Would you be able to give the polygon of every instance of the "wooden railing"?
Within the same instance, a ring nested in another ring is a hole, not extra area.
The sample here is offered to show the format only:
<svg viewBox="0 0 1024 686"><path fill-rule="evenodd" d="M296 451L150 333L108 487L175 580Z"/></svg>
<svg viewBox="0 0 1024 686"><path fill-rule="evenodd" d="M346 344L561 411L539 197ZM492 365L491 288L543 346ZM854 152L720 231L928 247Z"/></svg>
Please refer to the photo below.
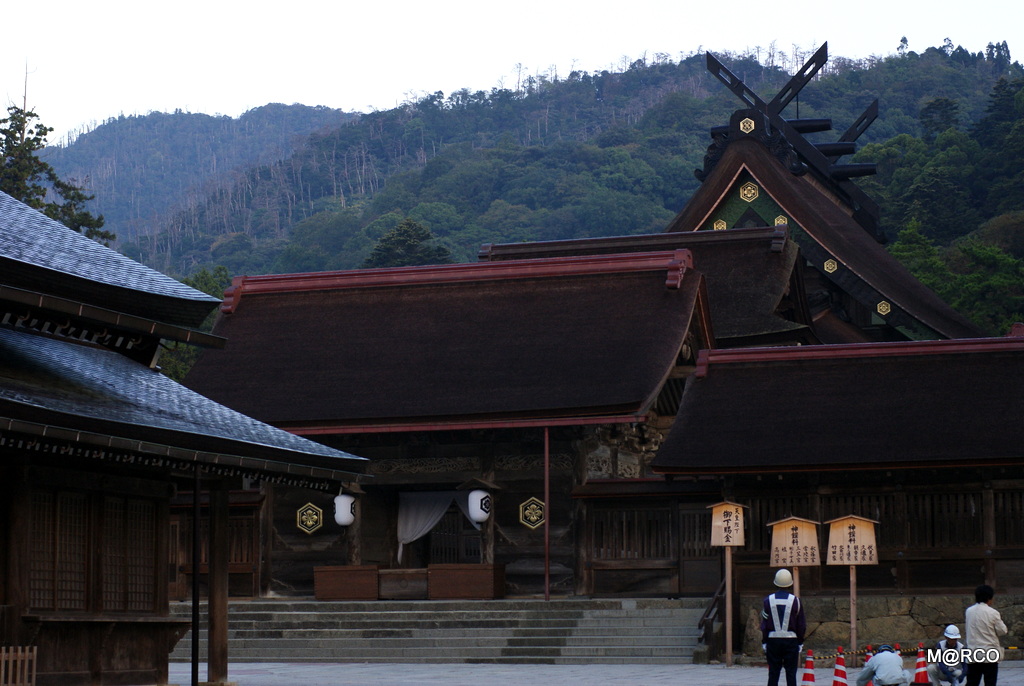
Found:
<svg viewBox="0 0 1024 686"><path fill-rule="evenodd" d="M0 686L35 686L36 680L36 656L37 648L33 646L24 647L18 646L0 646Z"/></svg>
<svg viewBox="0 0 1024 686"><path fill-rule="evenodd" d="M710 600L708 605L698 623L699 637L699 642L704 645L714 648L714 629L715 621L718 617L720 610L720 604L724 601L725 587L725 580L723 580Z"/></svg>

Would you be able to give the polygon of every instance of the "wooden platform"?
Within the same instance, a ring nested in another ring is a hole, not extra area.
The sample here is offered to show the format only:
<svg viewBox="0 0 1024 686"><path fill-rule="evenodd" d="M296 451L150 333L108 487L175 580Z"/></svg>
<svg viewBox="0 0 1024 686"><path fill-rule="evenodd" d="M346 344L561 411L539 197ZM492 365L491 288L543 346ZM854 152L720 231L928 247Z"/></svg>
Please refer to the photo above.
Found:
<svg viewBox="0 0 1024 686"><path fill-rule="evenodd" d="M483 564L437 564L417 569L382 569L377 566L323 566L314 568L314 593L317 600L395 600L494 599L503 598L505 593L504 566Z"/></svg>

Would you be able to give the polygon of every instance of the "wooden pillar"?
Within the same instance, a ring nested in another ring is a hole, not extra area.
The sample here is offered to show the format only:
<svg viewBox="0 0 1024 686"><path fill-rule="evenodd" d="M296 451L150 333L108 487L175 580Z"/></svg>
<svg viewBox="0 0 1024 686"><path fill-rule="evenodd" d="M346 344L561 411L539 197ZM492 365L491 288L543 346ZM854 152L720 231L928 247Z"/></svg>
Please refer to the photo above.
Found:
<svg viewBox="0 0 1024 686"><path fill-rule="evenodd" d="M494 564L495 540L495 524L497 508L497 501L498 494L495 489L490 489L491 505L491 513L482 526L481 535L481 563L486 564ZM482 460L482 479L486 482L491 484L495 483L495 466L494 443L487 443Z"/></svg>
<svg viewBox="0 0 1024 686"><path fill-rule="evenodd" d="M984 561L985 584L995 587L997 583L996 577L995 560L992 554L997 544L996 531L996 521L994 492L990 483L985 483L982 492L983 526L983 538L986 550Z"/></svg>
<svg viewBox="0 0 1024 686"><path fill-rule="evenodd" d="M217 480L210 489L209 530L209 549L208 553L209 569L208 626L209 626L207 679L210 684L222 684L227 682L228 660L228 598L229 524L228 492L226 484L221 480Z"/></svg>
<svg viewBox="0 0 1024 686"><path fill-rule="evenodd" d="M199 686L199 645L200 623L200 571L201 549L201 469L197 462L194 469L192 504L191 535L192 540L191 565L191 686Z"/></svg>
<svg viewBox="0 0 1024 686"><path fill-rule="evenodd" d="M24 644L27 630L19 617L26 612L29 600L28 596L30 576L28 566L31 556L31 538L32 498L31 487L23 467L9 467L5 473L5 482L1 490L6 510L4 518L6 525L1 535L7 537L3 541L5 549L0 554L0 559L4 559L5 574L3 596L4 609L0 613L2 635L0 639L10 645Z"/></svg>
<svg viewBox="0 0 1024 686"><path fill-rule="evenodd" d="M353 502L354 522L345 528L345 535L347 539L348 549L348 564L356 566L362 565L361 543L362 539L361 526L363 517L362 506L364 495L358 495Z"/></svg>
<svg viewBox="0 0 1024 686"><path fill-rule="evenodd" d="M491 509L491 514L482 526L481 533L482 544L481 555L481 564L494 564L495 517L495 507L497 494L492 491L490 495L492 502Z"/></svg>
<svg viewBox="0 0 1024 686"><path fill-rule="evenodd" d="M550 444L549 427L544 427L544 492L543 496L544 504L544 585L545 601L550 601L550 519L551 515L550 492Z"/></svg>
<svg viewBox="0 0 1024 686"><path fill-rule="evenodd" d="M850 639L851 651L858 651L857 612L857 580L856 565L849 565L850 583ZM854 656L854 664L858 657Z"/></svg>
<svg viewBox="0 0 1024 686"><path fill-rule="evenodd" d="M260 536L261 546L259 560L259 592L261 596L266 596L270 590L273 570L274 515L276 490L274 484L268 481L263 481L260 486L263 497L263 501L260 511Z"/></svg>
<svg viewBox="0 0 1024 686"><path fill-rule="evenodd" d="M725 546L725 589L726 611L725 634L726 666L733 667L733 633L734 629L733 588L733 582L732 575L733 569L732 546Z"/></svg>

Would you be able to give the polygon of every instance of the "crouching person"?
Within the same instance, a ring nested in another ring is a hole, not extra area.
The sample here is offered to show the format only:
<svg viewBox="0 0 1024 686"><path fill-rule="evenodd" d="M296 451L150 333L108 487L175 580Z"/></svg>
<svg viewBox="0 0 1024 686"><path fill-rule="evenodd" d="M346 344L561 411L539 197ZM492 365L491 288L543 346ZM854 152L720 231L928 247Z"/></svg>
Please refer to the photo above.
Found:
<svg viewBox="0 0 1024 686"><path fill-rule="evenodd" d="M963 659L964 644L960 641L961 635L957 626L951 624L944 630L944 638L935 645L940 660L928 664L927 671L930 682L933 686L962 686L966 680L966 665Z"/></svg>
<svg viewBox="0 0 1024 686"><path fill-rule="evenodd" d="M895 652L892 646L885 644L880 646L877 653L870 658L858 676L857 686L865 686L873 680L874 686L906 686L910 684L911 678L909 671L903 669L903 658Z"/></svg>

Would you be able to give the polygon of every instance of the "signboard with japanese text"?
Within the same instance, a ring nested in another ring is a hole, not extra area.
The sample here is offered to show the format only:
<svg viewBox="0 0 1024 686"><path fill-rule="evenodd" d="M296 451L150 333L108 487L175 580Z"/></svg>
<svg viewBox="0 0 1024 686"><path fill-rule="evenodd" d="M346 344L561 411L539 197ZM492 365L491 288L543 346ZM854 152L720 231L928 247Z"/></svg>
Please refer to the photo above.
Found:
<svg viewBox="0 0 1024 686"><path fill-rule="evenodd" d="M741 546L745 545L743 505L725 501L708 507L712 510L711 546Z"/></svg>
<svg viewBox="0 0 1024 686"><path fill-rule="evenodd" d="M817 522L795 517L791 517L768 524L772 529L772 538L770 558L770 565L778 567L787 566L791 567L808 566L816 566L820 564L819 547L817 531Z"/></svg>
<svg viewBox="0 0 1024 686"><path fill-rule="evenodd" d="M827 564L858 565L871 565L878 564L878 555L875 529L876 521L851 515L826 522L830 525L827 555Z"/></svg>

